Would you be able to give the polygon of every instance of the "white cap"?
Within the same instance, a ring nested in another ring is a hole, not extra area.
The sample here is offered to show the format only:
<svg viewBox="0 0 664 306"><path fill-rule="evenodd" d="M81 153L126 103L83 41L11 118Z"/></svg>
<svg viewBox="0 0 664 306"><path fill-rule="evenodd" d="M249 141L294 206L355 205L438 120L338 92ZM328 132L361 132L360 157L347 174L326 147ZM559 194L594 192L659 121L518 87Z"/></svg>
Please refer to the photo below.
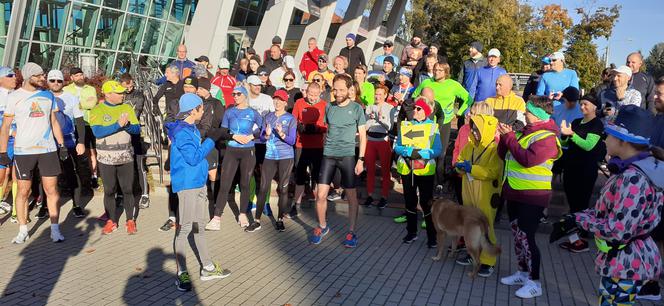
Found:
<svg viewBox="0 0 664 306"><path fill-rule="evenodd" d="M284 57L283 61L286 67L290 69L295 69L295 62L293 57L289 55L288 55Z"/></svg>
<svg viewBox="0 0 664 306"><path fill-rule="evenodd" d="M487 57L495 56L496 57L501 57L501 53L498 49L494 48L493 48L488 51Z"/></svg>
<svg viewBox="0 0 664 306"><path fill-rule="evenodd" d="M59 70L50 70L47 76L47 80L64 80L64 78L63 73Z"/></svg>
<svg viewBox="0 0 664 306"><path fill-rule="evenodd" d="M262 83L260 79L257 75L250 75L247 79L248 84L253 85L261 85Z"/></svg>
<svg viewBox="0 0 664 306"><path fill-rule="evenodd" d="M632 69L627 66L624 65L612 70L615 72L625 74L626 74L630 79L632 75Z"/></svg>
<svg viewBox="0 0 664 306"><path fill-rule="evenodd" d="M222 58L217 66L221 69L230 69L230 63L227 58Z"/></svg>
<svg viewBox="0 0 664 306"><path fill-rule="evenodd" d="M555 52L549 57L552 59L560 60L564 60L565 58L563 53L559 51Z"/></svg>

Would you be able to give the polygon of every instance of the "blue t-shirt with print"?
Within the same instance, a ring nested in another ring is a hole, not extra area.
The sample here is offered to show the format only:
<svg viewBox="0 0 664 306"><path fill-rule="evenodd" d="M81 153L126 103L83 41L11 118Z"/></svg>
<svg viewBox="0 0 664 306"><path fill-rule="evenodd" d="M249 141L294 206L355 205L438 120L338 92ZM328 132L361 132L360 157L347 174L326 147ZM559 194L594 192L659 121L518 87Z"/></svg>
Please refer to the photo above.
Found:
<svg viewBox="0 0 664 306"><path fill-rule="evenodd" d="M272 130L269 138L267 138L266 145L266 152L265 159L278 160L294 158L294 153L293 146L296 140L297 128L297 122L294 116L287 112L278 117L273 111L265 116L265 128L268 124ZM276 125L280 125L285 135L283 139L277 134ZM262 134L261 138L265 139L265 129Z"/></svg>
<svg viewBox="0 0 664 306"><path fill-rule="evenodd" d="M242 109L235 107L231 107L225 111L224 116L222 120L221 127L229 129L230 133L241 135L253 135L255 131L259 131L262 125L263 119L257 111L249 107ZM240 148L249 148L254 147L254 141L251 141L246 144L241 144L234 140L229 140L226 146Z"/></svg>

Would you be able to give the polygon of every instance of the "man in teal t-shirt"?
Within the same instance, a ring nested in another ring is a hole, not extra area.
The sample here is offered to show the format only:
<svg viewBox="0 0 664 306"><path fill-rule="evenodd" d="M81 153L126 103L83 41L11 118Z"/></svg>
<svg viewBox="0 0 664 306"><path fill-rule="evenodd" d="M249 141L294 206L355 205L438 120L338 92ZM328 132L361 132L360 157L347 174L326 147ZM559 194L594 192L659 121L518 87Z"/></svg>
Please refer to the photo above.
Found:
<svg viewBox="0 0 664 306"><path fill-rule="evenodd" d="M328 131L325 140L323 156L317 188L316 206L319 225L314 229L313 234L310 238L310 243L319 244L323 238L329 231L326 221L327 198L332 180L337 169L341 172L341 185L344 189L349 203L349 212L350 230L345 236L344 246L350 248L357 247L357 237L354 232L358 210L358 201L355 186L355 177L363 171L364 165L364 157L367 140L365 124L366 120L362 107L349 98L349 89L353 86L353 82L349 75L341 74L335 76L333 82L336 104L327 106L325 113L325 122L328 126ZM355 160L356 132L359 136L359 160Z"/></svg>

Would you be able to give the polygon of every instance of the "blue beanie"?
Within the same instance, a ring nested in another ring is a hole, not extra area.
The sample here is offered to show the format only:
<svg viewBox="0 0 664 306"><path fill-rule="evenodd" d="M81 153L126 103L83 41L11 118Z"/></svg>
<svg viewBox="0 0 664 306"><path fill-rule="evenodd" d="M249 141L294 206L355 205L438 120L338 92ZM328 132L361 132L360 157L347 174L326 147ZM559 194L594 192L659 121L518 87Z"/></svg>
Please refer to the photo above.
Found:
<svg viewBox="0 0 664 306"><path fill-rule="evenodd" d="M186 113L194 109L200 105L202 104L202 100L198 95L191 93L186 93L180 97L179 102L179 113Z"/></svg>
<svg viewBox="0 0 664 306"><path fill-rule="evenodd" d="M243 86L236 86L233 90L233 92L239 92L248 97L248 93L247 89Z"/></svg>
<svg viewBox="0 0 664 306"><path fill-rule="evenodd" d="M356 35L352 33L348 33L350 34L347 34L345 38L347 39L349 38L353 40L354 42L356 39Z"/></svg>

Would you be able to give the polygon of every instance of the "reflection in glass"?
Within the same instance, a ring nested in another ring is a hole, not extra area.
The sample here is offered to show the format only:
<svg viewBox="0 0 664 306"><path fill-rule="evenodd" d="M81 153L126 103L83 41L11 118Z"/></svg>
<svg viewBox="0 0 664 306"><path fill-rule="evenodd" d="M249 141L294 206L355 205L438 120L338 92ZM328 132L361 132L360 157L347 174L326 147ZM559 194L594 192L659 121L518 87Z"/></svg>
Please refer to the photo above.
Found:
<svg viewBox="0 0 664 306"><path fill-rule="evenodd" d="M119 9L124 9L127 2L127 0L104 0L104 5L108 7Z"/></svg>
<svg viewBox="0 0 664 306"><path fill-rule="evenodd" d="M173 3L171 10L170 19L171 21L175 21L181 23L185 23L186 21L185 19L188 15L191 5L192 0L174 0Z"/></svg>
<svg viewBox="0 0 664 306"><path fill-rule="evenodd" d="M62 47L54 45L33 43L30 48L29 61L36 63L45 69L56 69L58 68Z"/></svg>
<svg viewBox="0 0 664 306"><path fill-rule="evenodd" d="M171 0L153 0L150 10L150 16L158 18L167 18L170 7Z"/></svg>
<svg viewBox="0 0 664 306"><path fill-rule="evenodd" d="M68 7L66 0L52 0L44 1L44 0L40 2L37 12L33 34L33 39L42 42L51 42L58 43L62 42L63 36L65 32L64 30L66 19L66 15Z"/></svg>
<svg viewBox="0 0 664 306"><path fill-rule="evenodd" d="M31 34L35 15L36 5L38 0L28 0L25 9L25 14L23 18L22 24L21 37L23 39L30 39ZM27 57L27 50L26 55Z"/></svg>
<svg viewBox="0 0 664 306"><path fill-rule="evenodd" d="M95 47L110 49L115 49L118 43L122 20L124 13L116 11L107 9L103 9L101 13L96 36L95 43Z"/></svg>
<svg viewBox="0 0 664 306"><path fill-rule="evenodd" d="M7 34L7 28L8 30L10 20L13 1L14 0L0 0L0 36L6 36ZM4 42L3 44L3 50L4 48ZM3 57L1 56L0 56L1 59Z"/></svg>
<svg viewBox="0 0 664 306"><path fill-rule="evenodd" d="M119 49L125 51L131 51L138 52L144 29L147 22L146 19L147 18L130 15L126 15L128 16L125 22L124 28L121 35L120 40L120 44Z"/></svg>
<svg viewBox="0 0 664 306"><path fill-rule="evenodd" d="M131 61L130 54L126 53L118 53L116 57L113 69L113 72L118 71L122 68L125 68L127 72L130 71Z"/></svg>
<svg viewBox="0 0 664 306"><path fill-rule="evenodd" d="M148 22L142 44L141 52L149 54L158 55L158 54L162 39L164 30L164 23L161 21L152 19L148 21Z"/></svg>
<svg viewBox="0 0 664 306"><path fill-rule="evenodd" d="M0 59L4 57L4 54L6 46L6 38L0 38Z"/></svg>
<svg viewBox="0 0 664 306"><path fill-rule="evenodd" d="M169 23L166 28L164 40L162 47L161 53L160 55L171 57L176 57L176 52L177 46L180 44L184 29L183 25L173 23Z"/></svg>
<svg viewBox="0 0 664 306"><path fill-rule="evenodd" d="M192 1L188 15L187 21L187 25L190 25L197 7L198 0L192 0Z"/></svg>
<svg viewBox="0 0 664 306"><path fill-rule="evenodd" d="M65 39L65 44L70 45L90 47L92 44L97 17L99 12L99 8L83 4L75 3L72 10L71 19L68 26L67 35Z"/></svg>
<svg viewBox="0 0 664 306"><path fill-rule="evenodd" d="M147 9L149 5L149 0L129 0L128 11L131 12L141 14L145 14L147 13Z"/></svg>
<svg viewBox="0 0 664 306"><path fill-rule="evenodd" d="M29 50L29 43L27 42L19 42L17 50L16 58L18 67L22 67L28 60Z"/></svg>
<svg viewBox="0 0 664 306"><path fill-rule="evenodd" d="M93 52L98 55L97 60L98 65L98 69L101 74L109 75L113 74L113 67L115 60L115 52L112 52L96 50Z"/></svg>
<svg viewBox="0 0 664 306"><path fill-rule="evenodd" d="M78 55L81 53L90 53L90 49L70 46L65 46L63 51L61 63L60 70L65 71L70 68L75 67L79 67L79 59Z"/></svg>

